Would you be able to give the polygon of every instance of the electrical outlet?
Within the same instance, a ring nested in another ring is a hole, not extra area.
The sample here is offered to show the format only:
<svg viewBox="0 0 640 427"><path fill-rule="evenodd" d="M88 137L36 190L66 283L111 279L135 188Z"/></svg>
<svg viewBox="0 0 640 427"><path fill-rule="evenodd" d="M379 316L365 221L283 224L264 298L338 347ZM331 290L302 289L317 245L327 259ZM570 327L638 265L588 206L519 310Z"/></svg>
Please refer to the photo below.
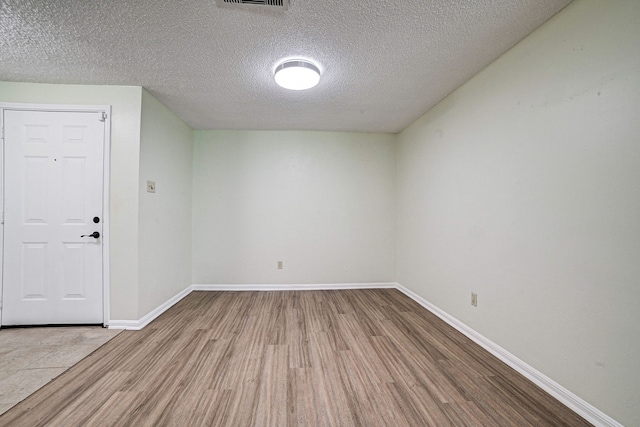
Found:
<svg viewBox="0 0 640 427"><path fill-rule="evenodd" d="M153 181L147 181L147 192L151 193L155 193L156 191L156 183Z"/></svg>
<svg viewBox="0 0 640 427"><path fill-rule="evenodd" d="M277 264L277 269L283 269L283 261L278 261Z"/></svg>
<svg viewBox="0 0 640 427"><path fill-rule="evenodd" d="M473 292L471 294L471 305L475 307L477 307L477 293Z"/></svg>

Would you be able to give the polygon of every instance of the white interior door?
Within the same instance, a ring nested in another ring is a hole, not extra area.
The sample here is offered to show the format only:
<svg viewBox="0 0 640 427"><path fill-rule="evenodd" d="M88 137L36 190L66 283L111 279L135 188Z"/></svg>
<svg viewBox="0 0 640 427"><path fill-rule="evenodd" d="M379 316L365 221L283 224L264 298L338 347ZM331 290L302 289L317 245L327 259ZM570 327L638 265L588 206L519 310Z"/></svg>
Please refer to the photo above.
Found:
<svg viewBox="0 0 640 427"><path fill-rule="evenodd" d="M2 325L70 324L103 323L103 242L103 176L104 120L101 113L4 110L4 198L3 291ZM89 236L95 232L99 233L100 237Z"/></svg>

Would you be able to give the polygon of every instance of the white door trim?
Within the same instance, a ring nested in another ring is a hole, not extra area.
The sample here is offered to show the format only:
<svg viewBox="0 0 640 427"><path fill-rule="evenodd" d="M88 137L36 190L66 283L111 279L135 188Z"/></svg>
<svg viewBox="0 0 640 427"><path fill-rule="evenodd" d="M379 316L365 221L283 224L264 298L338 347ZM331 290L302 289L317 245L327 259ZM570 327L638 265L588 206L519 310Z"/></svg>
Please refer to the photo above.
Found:
<svg viewBox="0 0 640 427"><path fill-rule="evenodd" d="M102 257L103 319L103 325L108 327L110 308L110 277L109 273L110 233L110 171L111 125L111 105L79 105L4 103L0 103L0 134L2 145L0 152L0 196L1 210L0 255L0 319L2 314L3 277L2 276L4 255L2 251L4 250L4 110L27 111L73 112L104 113L105 121L104 131L103 182L103 235L102 242L103 246Z"/></svg>

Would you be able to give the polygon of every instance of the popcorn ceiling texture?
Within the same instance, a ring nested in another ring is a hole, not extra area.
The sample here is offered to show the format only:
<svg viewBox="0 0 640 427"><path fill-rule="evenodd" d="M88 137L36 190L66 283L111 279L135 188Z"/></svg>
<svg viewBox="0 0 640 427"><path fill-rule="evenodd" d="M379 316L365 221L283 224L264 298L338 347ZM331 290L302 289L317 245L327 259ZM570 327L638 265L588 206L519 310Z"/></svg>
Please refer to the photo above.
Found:
<svg viewBox="0 0 640 427"><path fill-rule="evenodd" d="M97 2L82 0L0 0L0 80L30 82L143 86L195 129L264 129L398 132L568 4L571 0L360 0L293 0L288 11L218 8L213 0L168 1L164 0L126 0ZM283 58L308 58L319 64L323 75L319 86L304 92L287 91L274 84L273 69Z"/></svg>

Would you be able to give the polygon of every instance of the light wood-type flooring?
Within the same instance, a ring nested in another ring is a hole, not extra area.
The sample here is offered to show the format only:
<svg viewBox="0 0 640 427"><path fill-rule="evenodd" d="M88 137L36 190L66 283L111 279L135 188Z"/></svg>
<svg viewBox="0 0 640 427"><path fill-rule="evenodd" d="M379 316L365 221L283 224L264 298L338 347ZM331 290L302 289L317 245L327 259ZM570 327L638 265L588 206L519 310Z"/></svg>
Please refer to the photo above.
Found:
<svg viewBox="0 0 640 427"><path fill-rule="evenodd" d="M259 426L585 426L590 424L397 290L367 290L256 292L193 292L141 331L124 331L102 347L0 417L1 426L198 426L202 425Z"/></svg>

